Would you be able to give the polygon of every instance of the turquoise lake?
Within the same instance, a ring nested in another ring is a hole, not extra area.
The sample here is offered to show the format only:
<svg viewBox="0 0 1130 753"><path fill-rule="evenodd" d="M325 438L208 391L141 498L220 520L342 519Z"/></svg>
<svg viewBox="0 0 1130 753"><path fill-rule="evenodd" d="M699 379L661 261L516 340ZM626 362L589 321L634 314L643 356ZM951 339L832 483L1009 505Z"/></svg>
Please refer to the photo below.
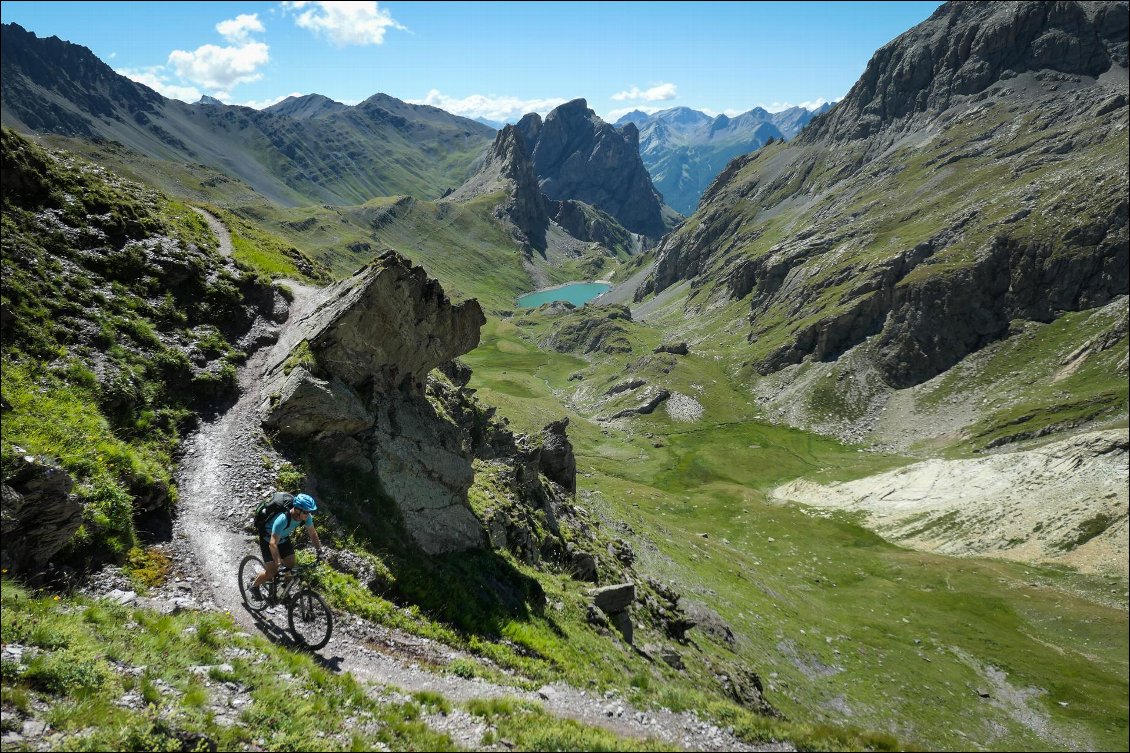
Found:
<svg viewBox="0 0 1130 753"><path fill-rule="evenodd" d="M534 307L554 301L565 301L579 306L608 291L612 286L607 283L576 283L528 294L518 298L518 306L523 308Z"/></svg>

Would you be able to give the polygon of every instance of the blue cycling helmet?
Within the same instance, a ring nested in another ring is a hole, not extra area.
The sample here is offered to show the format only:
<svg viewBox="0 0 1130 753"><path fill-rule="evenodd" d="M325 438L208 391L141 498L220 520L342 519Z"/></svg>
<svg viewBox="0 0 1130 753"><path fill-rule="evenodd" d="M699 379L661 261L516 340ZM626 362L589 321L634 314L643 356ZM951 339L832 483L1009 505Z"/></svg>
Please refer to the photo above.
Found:
<svg viewBox="0 0 1130 753"><path fill-rule="evenodd" d="M309 495L303 493L296 496L293 501L293 506L298 509L311 513L317 510L317 506L315 500Z"/></svg>

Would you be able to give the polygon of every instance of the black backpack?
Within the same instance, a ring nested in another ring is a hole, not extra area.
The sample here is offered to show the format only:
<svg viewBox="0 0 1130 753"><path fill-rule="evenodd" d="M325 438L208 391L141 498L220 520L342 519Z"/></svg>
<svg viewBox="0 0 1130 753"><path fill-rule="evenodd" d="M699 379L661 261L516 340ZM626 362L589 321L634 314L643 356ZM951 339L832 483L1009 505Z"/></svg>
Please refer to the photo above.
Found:
<svg viewBox="0 0 1130 753"><path fill-rule="evenodd" d="M271 498L259 504L254 513L254 526L257 533L261 535L266 533L268 523L273 523L279 513L287 513L293 505L294 496L287 493L280 492L274 494Z"/></svg>

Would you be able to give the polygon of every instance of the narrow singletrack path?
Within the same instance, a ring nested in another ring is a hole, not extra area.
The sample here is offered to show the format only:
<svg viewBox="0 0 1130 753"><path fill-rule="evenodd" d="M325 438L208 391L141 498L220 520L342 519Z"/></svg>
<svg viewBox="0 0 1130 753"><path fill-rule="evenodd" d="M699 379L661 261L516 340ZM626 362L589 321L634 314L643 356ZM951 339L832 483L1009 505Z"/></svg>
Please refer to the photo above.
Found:
<svg viewBox="0 0 1130 753"><path fill-rule="evenodd" d="M288 354L294 343L297 322L314 312L324 293L317 288L286 281L294 296L287 321L281 326L277 342L254 353L238 372L240 396L230 408L203 422L186 441L176 477L180 494L171 547L181 572L192 573L198 600L229 612L249 632L259 631L280 643L289 643L284 607L273 607L257 617L244 607L237 584L237 569L243 557L258 550L251 533L244 528L254 504L275 490L272 472L264 460L274 455L261 432L258 408L264 371ZM405 692L434 691L459 704L478 698L509 696L540 702L548 713L606 729L624 737L654 738L687 750L792 750L787 745L752 746L691 713L662 710L638 710L623 702L558 683L535 692L428 669L441 668L465 653L442 644L344 614L337 614L331 642L316 654L325 666L375 684L374 694L389 696L393 691L379 686L393 686ZM482 723L461 711L442 720L430 719L431 724L449 734L458 745L470 748L481 747ZM230 255L231 242L224 225L206 211L197 210L205 217Z"/></svg>

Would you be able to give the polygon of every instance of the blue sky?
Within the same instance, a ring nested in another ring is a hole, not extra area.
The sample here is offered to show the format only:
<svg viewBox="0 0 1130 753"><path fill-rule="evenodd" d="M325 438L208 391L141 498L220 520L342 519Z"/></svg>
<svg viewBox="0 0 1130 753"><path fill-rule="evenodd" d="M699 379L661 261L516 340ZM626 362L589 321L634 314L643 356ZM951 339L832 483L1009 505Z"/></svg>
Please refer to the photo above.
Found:
<svg viewBox="0 0 1130 753"><path fill-rule="evenodd" d="M633 108L651 111L679 106L732 115L759 106L774 111L793 105L812 106L842 97L858 78L875 50L929 16L940 2L694 2L504 2L347 2L0 2L4 23L15 22L42 37L53 35L87 47L116 70L173 97L193 102L205 93L229 103L262 107L293 94L319 93L349 105L380 92L408 101L432 104L461 115L511 121L529 111L545 112L564 101L583 96L608 121Z"/></svg>

